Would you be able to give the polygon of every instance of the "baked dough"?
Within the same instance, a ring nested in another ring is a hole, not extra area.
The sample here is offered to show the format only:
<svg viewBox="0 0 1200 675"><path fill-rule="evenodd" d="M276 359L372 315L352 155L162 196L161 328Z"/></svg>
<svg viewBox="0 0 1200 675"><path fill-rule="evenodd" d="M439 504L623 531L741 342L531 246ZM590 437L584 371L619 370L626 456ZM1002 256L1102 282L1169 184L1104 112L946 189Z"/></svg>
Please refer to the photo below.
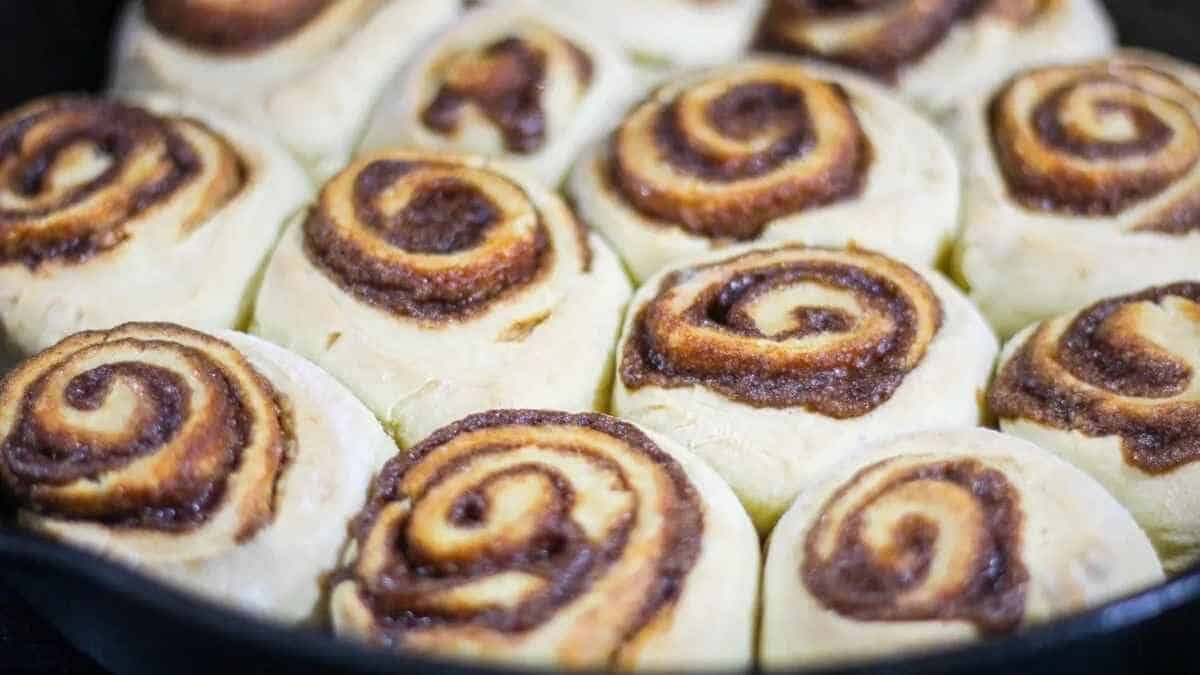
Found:
<svg viewBox="0 0 1200 675"><path fill-rule="evenodd" d="M956 127L965 151L964 231L956 255L956 271L970 288L970 295L1000 334L1007 337L1035 321L1071 311L1102 298L1195 277L1200 246L1200 71L1190 65L1145 52L1123 51L1109 59L1072 66L1051 67L1025 73L991 96L976 99L965 107Z"/></svg>
<svg viewBox="0 0 1200 675"><path fill-rule="evenodd" d="M671 437L710 463L735 490L763 534L816 476L862 443L924 428L977 425L981 417L981 400L999 346L984 321L952 284L933 271L916 269L879 254L858 250L809 248L790 246L737 248L669 269L650 279L634 296L618 348L618 368L613 403L616 414Z"/></svg>
<svg viewBox="0 0 1200 675"><path fill-rule="evenodd" d="M1200 557L1200 419L1200 384L1194 374L1200 365L1200 282L1188 281L1105 299L1084 309L1026 328L1005 346L997 376L989 395L989 404L1004 431L1032 441L1091 474L1130 510L1152 539L1168 572L1180 572Z"/></svg>
<svg viewBox="0 0 1200 675"><path fill-rule="evenodd" d="M1109 52L1116 42L1114 30L1100 2L1093 0L903 0L897 2L873 3L823 3L806 0L772 0L760 28L757 44L760 49L806 56L836 62L866 72L895 87L901 95L934 114L949 112L959 101L988 92L1013 74L1029 67L1097 58Z"/></svg>
<svg viewBox="0 0 1200 675"><path fill-rule="evenodd" d="M792 668L881 657L1009 634L1023 627L1082 610L1162 581L1163 575L1149 541L1127 512L1087 475L1028 442L981 428L915 433L861 449L827 473L795 502L773 532L766 559L760 664L767 669Z"/></svg>
<svg viewBox="0 0 1200 675"><path fill-rule="evenodd" d="M808 244L843 246L853 242L920 265L932 265L949 246L958 228L959 174L950 146L932 125L876 84L837 68L776 60L755 60L674 78L628 114L614 133L578 160L567 186L582 218L610 240L638 280L644 280L666 264L742 241L801 241Z"/></svg>
<svg viewBox="0 0 1200 675"><path fill-rule="evenodd" d="M760 562L758 541L748 519L728 487L705 464L667 440L610 416L508 409L473 415L441 430L388 464L377 481L331 604L336 632L400 650L573 669L660 670L743 670L751 666Z"/></svg>
<svg viewBox="0 0 1200 675"><path fill-rule="evenodd" d="M613 345L631 288L616 258L600 240L584 230L561 199L542 186L489 160L446 154L392 151L364 156L326 185L316 206L295 220L270 261L257 303L254 332L309 357L349 386L404 445L415 443L439 427L470 413L508 405L553 406L569 410L590 410L606 406Z"/></svg>
<svg viewBox="0 0 1200 675"><path fill-rule="evenodd" d="M499 158L551 185L557 185L581 149L611 127L637 91L631 68L617 47L585 25L531 0L514 0L476 9L434 43L385 89L362 144L366 150L405 146L464 152Z"/></svg>
<svg viewBox="0 0 1200 675"><path fill-rule="evenodd" d="M178 92L222 106L280 138L320 180L332 175L345 165L384 84L437 32L449 24L460 12L460 3L443 0L245 0L235 3L224 0L144 0L131 3L118 29L113 66L113 85L117 92L149 88Z"/></svg>
<svg viewBox="0 0 1200 675"><path fill-rule="evenodd" d="M122 101L79 96L44 97L0 117L0 134L15 142L0 146L0 318L10 351L25 357L81 330L100 329L135 320L171 321L201 328L234 328L247 321L258 273L288 218L311 197L312 187L302 168L277 144L253 129L197 103L161 94L145 94Z"/></svg>
<svg viewBox="0 0 1200 675"><path fill-rule="evenodd" d="M325 593L321 579L336 566L350 519L362 506L373 474L396 450L371 413L334 379L298 356L251 336L223 330L212 336L171 324L127 324L110 330L79 333L23 363L0 384L0 478L21 509L19 520L28 527L134 566L145 573L223 603L288 623L312 620Z"/></svg>

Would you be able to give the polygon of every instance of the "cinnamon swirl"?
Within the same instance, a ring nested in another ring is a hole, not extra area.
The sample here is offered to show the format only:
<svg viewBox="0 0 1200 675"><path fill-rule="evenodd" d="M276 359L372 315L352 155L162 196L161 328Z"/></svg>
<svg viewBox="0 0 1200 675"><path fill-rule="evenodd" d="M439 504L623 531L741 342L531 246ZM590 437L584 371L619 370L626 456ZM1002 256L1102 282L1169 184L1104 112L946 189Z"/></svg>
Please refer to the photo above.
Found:
<svg viewBox="0 0 1200 675"><path fill-rule="evenodd" d="M959 100L990 90L1015 72L1029 67L1098 57L1109 51L1115 43L1114 32L1101 4L1095 0L772 0L760 26L757 45L761 49L821 59L857 69L891 85L909 100L934 113L949 112Z"/></svg>
<svg viewBox="0 0 1200 675"><path fill-rule="evenodd" d="M22 356L41 350L72 333L137 320L167 320L200 327L234 327L246 319L257 273L289 215L308 199L312 189L302 169L278 146L247 127L199 105L159 94L121 101L80 96L61 96L37 100L0 116L0 322L11 350Z"/></svg>
<svg viewBox="0 0 1200 675"><path fill-rule="evenodd" d="M611 416L528 410L502 410L472 415L437 432L386 465L358 522L356 540L333 592L332 611L336 631L394 649L574 668L652 669L673 668L748 668L751 662L760 550L752 527L730 490L705 464L667 441Z"/></svg>
<svg viewBox="0 0 1200 675"><path fill-rule="evenodd" d="M20 522L49 535L90 549L210 598L291 623L312 618L322 594L320 577L334 567L348 521L361 506L372 474L396 449L371 414L340 385L305 360L256 338L228 331L212 336L171 324L134 323L108 330L78 333L26 361L0 381L0 487L21 507Z"/></svg>
<svg viewBox="0 0 1200 675"><path fill-rule="evenodd" d="M1128 513L1087 475L1025 441L982 428L917 433L863 448L827 473L798 499L780 521L770 540L764 579L764 610L760 659L765 668L781 668L835 661L849 661L1013 633L1024 626L1090 607L1162 580L1162 572L1149 541Z"/></svg>
<svg viewBox="0 0 1200 675"><path fill-rule="evenodd" d="M935 128L874 84L838 69L779 61L759 60L692 74L672 82L632 109L612 135L578 160L567 187L583 219L606 234L638 279L645 279L669 262L737 242L791 240L820 245L861 244L919 264L931 265L948 246L957 228L958 172L950 147Z"/></svg>
<svg viewBox="0 0 1200 675"><path fill-rule="evenodd" d="M441 0L144 0L131 3L118 33L114 62L114 88L119 92L150 88L182 93L214 103L277 135L320 179L332 175L345 164L385 83L426 41L458 14L460 3Z"/></svg>
<svg viewBox="0 0 1200 675"><path fill-rule="evenodd" d="M316 205L293 223L270 262L256 308L255 332L313 359L352 388L404 444L413 444L440 426L468 413L508 405L552 405L571 410L590 410L606 401L612 349L630 288L617 260L599 239L585 231L562 200L543 187L480 158L392 150L362 157L326 185Z"/></svg>
<svg viewBox="0 0 1200 675"><path fill-rule="evenodd" d="M553 186L560 182L569 165L583 147L611 125L634 93L634 80L626 60L612 44L568 18L528 0L519 0L476 9L442 37L385 89L362 146L368 149L406 145L437 150L453 150L500 158Z"/></svg>
<svg viewBox="0 0 1200 675"><path fill-rule="evenodd" d="M1194 277L1200 242L1200 69L1146 52L1125 51L1107 60L1030 71L1013 79L990 98L973 101L957 121L968 159L964 234L957 252L957 268L979 306L1001 334L1007 337L1032 322L1072 310L1105 297Z"/></svg>
<svg viewBox="0 0 1200 675"><path fill-rule="evenodd" d="M651 279L635 294L618 349L618 373L613 402L616 413L675 439L706 460L730 483L763 533L818 474L860 443L925 428L978 424L980 403L998 346L982 318L952 285L933 271L920 271L875 252L790 246L738 249L668 270Z"/></svg>
<svg viewBox="0 0 1200 675"><path fill-rule="evenodd" d="M1055 453L1092 475L1125 505L1151 537L1168 571L1179 571L1200 557L1200 461L1200 385L1194 374L1200 363L1200 282L1187 281L1105 299L1079 311L1059 316L1024 330L1006 346L987 402L1005 432L1024 437Z"/></svg>

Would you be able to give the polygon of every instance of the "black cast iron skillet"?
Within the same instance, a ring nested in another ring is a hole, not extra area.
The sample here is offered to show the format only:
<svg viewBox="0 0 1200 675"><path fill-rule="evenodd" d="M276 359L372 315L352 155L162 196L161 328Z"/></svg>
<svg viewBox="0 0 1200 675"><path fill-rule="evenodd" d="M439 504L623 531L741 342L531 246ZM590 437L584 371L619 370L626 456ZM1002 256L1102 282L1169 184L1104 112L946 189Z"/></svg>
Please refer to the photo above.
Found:
<svg viewBox="0 0 1200 675"><path fill-rule="evenodd" d="M337 675L397 673L465 675L504 675L525 672L388 654L334 639L316 631L283 628L198 600L83 552L13 529L10 514L0 513L0 576L80 649L119 675L168 673L178 675L246 672ZM860 666L807 672L817 675L1015 675L1078 673L1200 673L1200 653L1190 641L1200 636L1200 566L1168 583L1088 612L1005 639L954 650L893 659ZM58 91L98 88L102 84L109 32L120 0L0 0L0 110L37 95ZM1108 0L1125 43L1149 47L1200 63L1200 4L1192 0Z"/></svg>

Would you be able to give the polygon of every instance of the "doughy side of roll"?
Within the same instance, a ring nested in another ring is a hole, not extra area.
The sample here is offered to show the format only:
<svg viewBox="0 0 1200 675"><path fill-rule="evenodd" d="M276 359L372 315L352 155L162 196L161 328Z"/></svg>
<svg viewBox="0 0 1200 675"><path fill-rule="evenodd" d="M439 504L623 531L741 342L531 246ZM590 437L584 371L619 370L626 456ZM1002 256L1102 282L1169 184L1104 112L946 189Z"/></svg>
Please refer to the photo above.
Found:
<svg viewBox="0 0 1200 675"><path fill-rule="evenodd" d="M113 60L113 89L119 92L148 88L177 92L214 103L255 124L265 132L277 135L320 180L332 175L344 166L385 83L435 34L457 17L461 3L442 0L279 0L232 3L211 1L144 0L130 3L118 31Z"/></svg>

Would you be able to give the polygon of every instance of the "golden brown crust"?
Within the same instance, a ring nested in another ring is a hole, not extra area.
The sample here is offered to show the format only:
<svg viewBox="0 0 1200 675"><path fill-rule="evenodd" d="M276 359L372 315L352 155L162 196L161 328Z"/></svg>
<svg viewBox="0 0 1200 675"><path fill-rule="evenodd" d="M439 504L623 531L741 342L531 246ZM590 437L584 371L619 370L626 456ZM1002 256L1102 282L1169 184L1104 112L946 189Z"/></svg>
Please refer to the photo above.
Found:
<svg viewBox="0 0 1200 675"><path fill-rule="evenodd" d="M759 28L757 44L760 49L818 58L857 69L884 80L895 81L903 67L918 61L940 44L955 25L982 15L996 17L1017 25L1029 23L1060 0L772 0ZM830 40L829 31L841 31L841 37Z"/></svg>
<svg viewBox="0 0 1200 675"><path fill-rule="evenodd" d="M482 112L500 132L509 151L521 154L537 153L546 143L546 116L541 100L546 87L546 61L551 58L567 58L572 62L580 90L590 85L593 68L591 58L574 43L550 31L533 30L529 36L507 35L479 49L453 53L435 66L433 75L443 82L436 94L422 110L421 121L430 130L447 136L455 132L465 107L472 106Z"/></svg>
<svg viewBox="0 0 1200 675"><path fill-rule="evenodd" d="M251 482L252 497L238 505L242 524L238 536L247 537L272 518L275 482L283 466L291 432L275 390L234 348L216 338L171 324L128 324L111 330L79 333L25 362L0 382L0 478L21 507L48 516L143 529L182 532L201 526L226 498L230 480Z"/></svg>
<svg viewBox="0 0 1200 675"><path fill-rule="evenodd" d="M129 224L187 189L198 190L201 197L176 225L182 235L232 199L247 181L239 156L225 140L201 123L190 119L160 117L147 111L113 101L84 97L57 97L35 101L0 118L0 264L19 262L33 268L47 262L78 263L118 245L133 235Z"/></svg>
<svg viewBox="0 0 1200 675"><path fill-rule="evenodd" d="M297 32L316 18L327 8L340 0L144 0L147 20L159 31L192 47L215 52L249 52L267 47Z"/></svg>
<svg viewBox="0 0 1200 675"><path fill-rule="evenodd" d="M858 250L840 251L793 245L742 254L733 258L674 272L664 278L656 296L637 313L621 358L620 377L627 388L704 386L733 400L760 407L801 407L835 418L859 417L888 401L910 371L918 365L942 324L942 304L924 279L910 267L878 254ZM847 298L843 305L797 305L786 294L806 289ZM783 306L771 308L772 296L782 298Z"/></svg>
<svg viewBox="0 0 1200 675"><path fill-rule="evenodd" d="M1030 210L1103 217L1116 216L1149 199L1158 196L1194 170L1200 157L1200 97L1178 78L1151 65L1113 60L1074 66L1052 67L1029 72L1012 79L992 101L989 112L993 152L1013 199ZM1190 196L1167 206L1132 229L1182 235L1200 227L1200 205Z"/></svg>
<svg viewBox="0 0 1200 675"><path fill-rule="evenodd" d="M645 590L635 609L592 617L604 629L590 632L611 664L668 614L698 556L704 524L700 499L680 466L636 427L607 415L524 410L504 410L475 414L439 431L384 466L357 526L358 560L338 578L352 581L374 618L372 641L403 648L424 634L455 631L456 639L482 639L479 632L514 637L542 626L570 604L617 576ZM482 584L505 575L523 590L514 597L492 601ZM662 523L645 520L645 509L662 516Z"/></svg>
<svg viewBox="0 0 1200 675"><path fill-rule="evenodd" d="M661 91L632 110L610 140L608 173L611 186L625 202L649 218L711 239L754 239L770 221L791 214L855 197L860 193L871 162L871 148L846 93L836 84L813 79L795 64L760 62L719 70L674 95Z"/></svg>
<svg viewBox="0 0 1200 675"><path fill-rule="evenodd" d="M542 214L525 189L509 178L490 169L450 157L435 158L400 153L379 155L358 161L329 182L304 223L305 247L309 260L336 283L360 299L402 317L415 319L433 326L474 316L491 304L531 284L554 265L555 252Z"/></svg>
<svg viewBox="0 0 1200 675"><path fill-rule="evenodd" d="M1171 400L1186 390L1195 375L1193 364L1183 355L1174 354L1144 337L1139 330L1139 307L1177 303L1181 311L1200 317L1200 283L1183 282L1101 301L1079 312L1064 326L1059 321L1043 323L1000 370L988 396L990 411L1002 419L1027 419L1058 429L1075 431L1092 437L1119 435L1126 464L1149 474L1163 474L1200 459L1200 402L1191 399Z"/></svg>
<svg viewBox="0 0 1200 675"><path fill-rule="evenodd" d="M1025 613L1025 596L1029 575L1020 556L1022 516L1019 497L1003 473L971 458L914 464L886 460L859 471L829 499L806 538L802 579L814 597L837 613L863 621L972 621L982 633L1010 633L1017 629Z"/></svg>

